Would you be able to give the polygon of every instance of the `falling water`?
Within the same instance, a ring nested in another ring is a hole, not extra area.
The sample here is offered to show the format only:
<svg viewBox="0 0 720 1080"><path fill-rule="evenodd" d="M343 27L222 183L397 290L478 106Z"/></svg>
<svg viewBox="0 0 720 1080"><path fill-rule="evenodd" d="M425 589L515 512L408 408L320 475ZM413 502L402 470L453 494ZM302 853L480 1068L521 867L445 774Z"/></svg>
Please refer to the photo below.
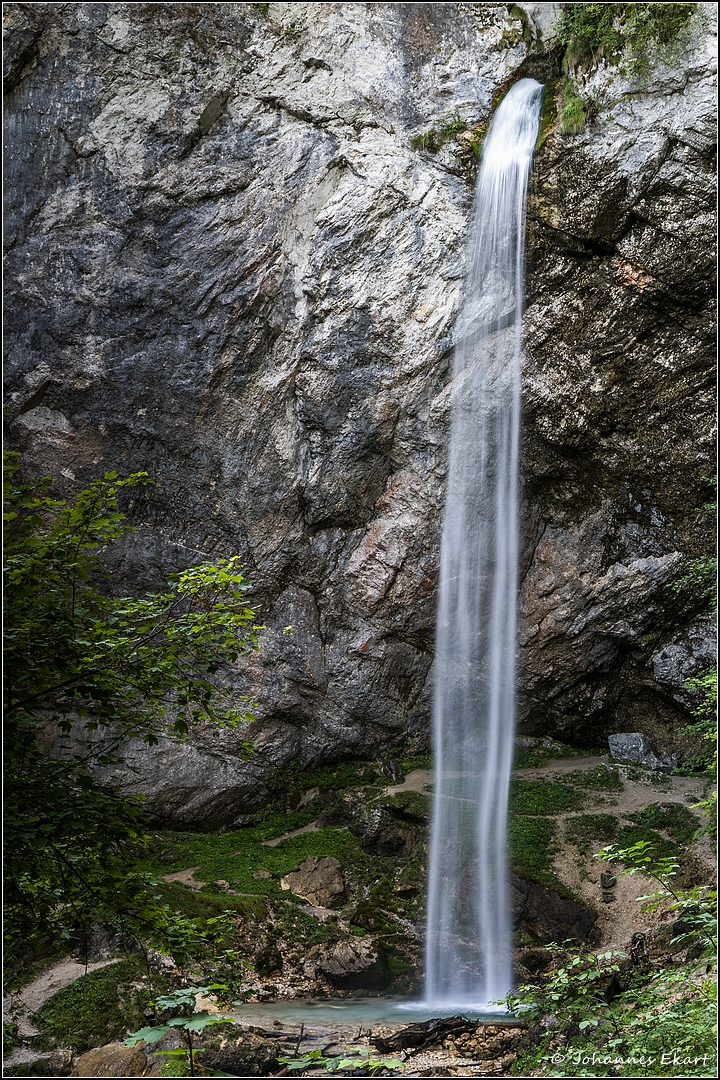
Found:
<svg viewBox="0 0 720 1080"><path fill-rule="evenodd" d="M527 184L539 122L542 86L530 78L516 82L499 106L487 136L477 182L465 301L456 336L448 483L442 541L434 703L435 787L430 857L426 965L426 1002L442 1008L480 1006L504 996L511 988L510 917L506 865L507 806L513 747L518 527L518 473L524 250L524 216Z"/></svg>

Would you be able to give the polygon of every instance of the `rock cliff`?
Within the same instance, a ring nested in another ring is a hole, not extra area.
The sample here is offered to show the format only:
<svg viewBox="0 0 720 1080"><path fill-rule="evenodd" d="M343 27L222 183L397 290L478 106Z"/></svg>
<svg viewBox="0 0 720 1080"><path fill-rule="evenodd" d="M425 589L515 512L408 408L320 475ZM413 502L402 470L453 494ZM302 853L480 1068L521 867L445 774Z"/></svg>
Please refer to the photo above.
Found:
<svg viewBox="0 0 720 1080"><path fill-rule="evenodd" d="M552 84L528 211L530 237L523 434L524 520L519 710L523 730L596 746L612 730L644 730L669 747L693 703L682 680L707 664L711 632L697 592L667 588L710 542L696 508L708 499L713 411L713 5L700 5L679 48L634 77L604 64L574 80L592 106L592 120L578 135L561 134L555 4L9 4L6 5L6 332L10 436L30 473L62 476L68 492L104 469L148 469L158 485L127 507L138 532L116 557L119 577L139 588L155 586L168 571L212 555L241 554L265 625L262 651L234 674L237 686L258 701L254 759L241 761L232 734L206 733L190 745L134 754L138 787L165 817L187 825L223 824L262 803L267 767L368 752L404 739L427 743L438 559L447 445L453 327L461 300L473 167L463 129L481 132L503 87L523 73Z"/></svg>

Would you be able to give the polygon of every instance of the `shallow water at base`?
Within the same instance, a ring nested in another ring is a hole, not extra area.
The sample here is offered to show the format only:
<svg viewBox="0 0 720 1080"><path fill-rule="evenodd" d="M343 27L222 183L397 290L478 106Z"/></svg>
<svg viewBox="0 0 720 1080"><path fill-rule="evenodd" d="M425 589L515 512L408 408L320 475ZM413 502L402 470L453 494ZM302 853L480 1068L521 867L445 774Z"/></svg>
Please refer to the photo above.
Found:
<svg viewBox="0 0 720 1080"><path fill-rule="evenodd" d="M272 1027L274 1020L287 1027L304 1023L306 1027L363 1026L403 1026L436 1018L463 1015L469 1019L498 1024L515 1022L515 1018L501 1006L459 1004L452 1006L433 1007L426 1002L399 998L308 999L295 999L270 1003L250 1003L231 1011L240 1022L263 1027Z"/></svg>

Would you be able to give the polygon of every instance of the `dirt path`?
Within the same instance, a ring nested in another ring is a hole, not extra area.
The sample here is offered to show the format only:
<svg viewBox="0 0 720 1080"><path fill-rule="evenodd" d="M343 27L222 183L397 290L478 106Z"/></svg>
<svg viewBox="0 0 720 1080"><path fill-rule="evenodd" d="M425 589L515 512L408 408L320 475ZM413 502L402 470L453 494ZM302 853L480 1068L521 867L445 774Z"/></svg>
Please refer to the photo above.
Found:
<svg viewBox="0 0 720 1080"><path fill-rule="evenodd" d="M287 833L279 837L263 842L263 846L274 847L278 845L284 840L308 833L318 831L320 827L318 821L314 821L300 828Z"/></svg>
<svg viewBox="0 0 720 1080"><path fill-rule="evenodd" d="M5 1022L17 1023L19 1033L24 1039L39 1035L39 1030L30 1019L53 995L85 974L120 961L124 958L116 958L91 962L86 965L71 958L67 957L60 960L15 994L5 996L3 1004ZM4 1066L18 1065L37 1060L41 1055L30 1046L19 1046L14 1049L10 1055L3 1060Z"/></svg>

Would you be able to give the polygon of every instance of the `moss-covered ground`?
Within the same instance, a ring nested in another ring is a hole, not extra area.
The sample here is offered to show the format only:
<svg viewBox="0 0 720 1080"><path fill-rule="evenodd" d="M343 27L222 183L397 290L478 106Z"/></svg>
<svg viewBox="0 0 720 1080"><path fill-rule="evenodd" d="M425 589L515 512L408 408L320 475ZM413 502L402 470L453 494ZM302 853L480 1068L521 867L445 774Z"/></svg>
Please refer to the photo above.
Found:
<svg viewBox="0 0 720 1080"><path fill-rule="evenodd" d="M129 1031L143 1026L145 1009L159 987L151 987L146 968L140 959L132 957L91 972L56 993L36 1014L35 1020L42 1033L40 1045L47 1049L58 1046L81 1053L93 1047L121 1039Z"/></svg>

